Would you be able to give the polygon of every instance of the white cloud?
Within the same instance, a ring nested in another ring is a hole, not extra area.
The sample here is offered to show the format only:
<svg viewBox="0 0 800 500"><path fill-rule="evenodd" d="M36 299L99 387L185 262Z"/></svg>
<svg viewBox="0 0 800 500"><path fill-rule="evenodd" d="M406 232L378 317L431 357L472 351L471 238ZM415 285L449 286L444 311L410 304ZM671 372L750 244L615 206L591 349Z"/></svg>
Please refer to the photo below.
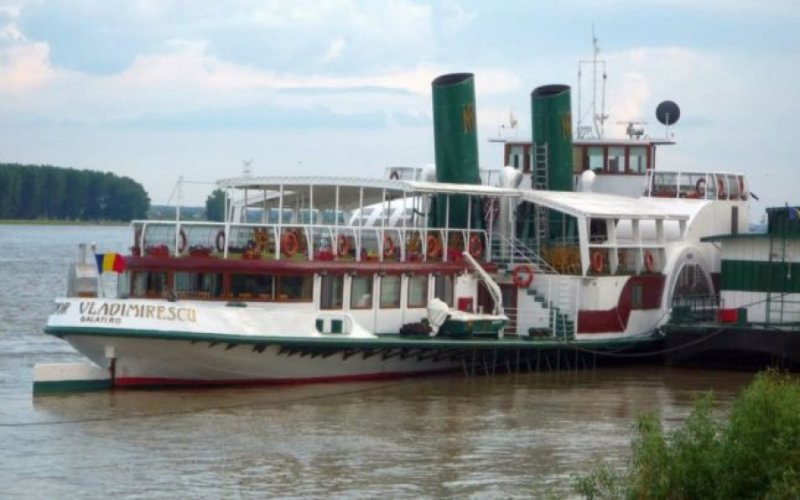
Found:
<svg viewBox="0 0 800 500"><path fill-rule="evenodd" d="M13 45L0 52L0 90L0 94L5 92L16 93L38 89L53 81L55 74L49 64L48 57L49 50L46 44L40 43Z"/></svg>

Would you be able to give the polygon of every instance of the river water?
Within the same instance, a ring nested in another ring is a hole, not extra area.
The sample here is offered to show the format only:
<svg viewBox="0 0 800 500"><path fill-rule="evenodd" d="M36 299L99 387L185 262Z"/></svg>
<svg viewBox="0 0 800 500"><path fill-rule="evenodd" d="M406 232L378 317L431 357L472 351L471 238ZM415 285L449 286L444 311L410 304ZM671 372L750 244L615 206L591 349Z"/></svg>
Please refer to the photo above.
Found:
<svg viewBox="0 0 800 500"><path fill-rule="evenodd" d="M0 486L0 497L45 498L169 497L174 498L263 497L306 498L329 497L368 498L514 497L569 496L571 475L587 470L601 457L621 466L627 460L637 414L655 411L669 427L687 417L695 395L712 389L722 411L753 374L736 372L672 369L654 366L604 368L579 372L539 373L467 378L460 375L375 383L355 383L237 389L135 390L32 397L32 373L34 363L80 361L81 357L64 342L41 333L47 316L53 309L53 298L64 292L68 264L76 258L78 242L97 242L99 251L124 251L130 232L124 227L0 226ZM107 291L113 291L113 275L106 278Z"/></svg>

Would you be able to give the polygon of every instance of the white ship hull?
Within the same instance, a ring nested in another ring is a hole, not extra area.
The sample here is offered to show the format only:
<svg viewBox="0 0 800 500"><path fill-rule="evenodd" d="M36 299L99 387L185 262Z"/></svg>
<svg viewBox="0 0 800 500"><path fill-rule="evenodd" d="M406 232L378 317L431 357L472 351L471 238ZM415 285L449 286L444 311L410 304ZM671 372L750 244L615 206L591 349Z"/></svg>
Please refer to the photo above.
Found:
<svg viewBox="0 0 800 500"><path fill-rule="evenodd" d="M365 358L364 353L350 354L345 349L302 353L276 345L244 344L232 344L197 341L128 338L111 338L83 335L71 335L66 339L73 347L100 366L109 362L106 355L113 352L114 358L112 373L114 386L193 385L217 385L279 384L380 379L444 372L459 368L455 361L426 359L413 355L404 358L398 355L387 360L381 353Z"/></svg>

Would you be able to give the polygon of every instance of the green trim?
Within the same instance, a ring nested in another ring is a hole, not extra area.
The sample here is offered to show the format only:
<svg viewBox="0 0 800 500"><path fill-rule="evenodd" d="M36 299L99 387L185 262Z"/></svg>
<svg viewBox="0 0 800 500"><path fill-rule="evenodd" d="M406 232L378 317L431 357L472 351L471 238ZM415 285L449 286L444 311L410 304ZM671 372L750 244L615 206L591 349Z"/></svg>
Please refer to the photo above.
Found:
<svg viewBox="0 0 800 500"><path fill-rule="evenodd" d="M80 380L50 381L34 381L33 386L33 395L39 395L56 394L74 392L82 392L106 390L111 389L113 385L112 381L109 377L108 379Z"/></svg>
<svg viewBox="0 0 800 500"><path fill-rule="evenodd" d="M706 236L701 238L701 242L706 242L740 240L749 240L768 239L775 236L767 233L738 233L736 234L726 234ZM800 235L793 236L787 235L787 239L800 238Z"/></svg>
<svg viewBox="0 0 800 500"><path fill-rule="evenodd" d="M645 344L660 341L660 338L654 337L567 341L533 338L474 339L406 338L395 334L385 335L375 339L331 337L286 337L184 332L178 331L144 330L98 327L59 327L47 326L44 333L62 338L72 335L188 341L240 345L274 345L294 347L370 348L426 348L430 349L449 348L486 348L505 349L548 348L617 348L623 345Z"/></svg>
<svg viewBox="0 0 800 500"><path fill-rule="evenodd" d="M721 260L721 276L720 287L722 291L773 292L782 293L800 293L800 263L733 260Z"/></svg>

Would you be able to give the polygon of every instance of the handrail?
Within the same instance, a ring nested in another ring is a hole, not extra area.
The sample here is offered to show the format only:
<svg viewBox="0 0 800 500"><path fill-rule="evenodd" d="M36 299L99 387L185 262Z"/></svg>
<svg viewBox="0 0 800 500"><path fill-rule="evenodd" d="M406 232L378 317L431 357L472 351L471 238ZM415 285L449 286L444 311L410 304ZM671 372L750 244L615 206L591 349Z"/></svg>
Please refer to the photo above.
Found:
<svg viewBox="0 0 800 500"><path fill-rule="evenodd" d="M493 244L496 239L501 246L509 250L508 254L509 258L504 260L508 260L511 264L520 263L532 265L539 274L561 274L548 263L537 253L517 238L509 238L496 232L493 236ZM503 252L492 253L497 256L492 260L498 261Z"/></svg>
<svg viewBox="0 0 800 500"><path fill-rule="evenodd" d="M435 234L443 252L434 258L446 262L453 259L449 245L455 234L460 235L461 247L457 251L468 250L471 236L478 235L488 242L488 232L482 229L447 228L420 226L396 227L298 223L294 224L254 222L231 223L200 221L180 221L161 220L157 221L133 221L134 233L139 233L133 244L141 253L154 246L166 246L177 256L175 243L178 239L178 231L187 231L187 249L196 246L219 250L220 241L224 241L224 248L220 251L225 259L230 248L243 245L248 236L240 231L263 229L269 232L274 245L274 258L281 259L280 240L286 229L298 230L298 237L301 233L308 244L306 252L308 260L316 260L315 252L323 242L336 254L337 238L341 235L352 238L355 244L350 248L356 250L354 257L356 261L362 260L361 251L377 251L377 259L382 260L396 256L402 260L409 260L406 246L415 234L419 239L419 251L423 257L429 256L428 235ZM397 245L394 252L386 253L387 236L392 237L392 245ZM199 239L196 233L192 238L192 230L207 230ZM484 257L488 261L492 259L487 247ZM163 232L155 237L151 234L153 230ZM224 231L224 238L217 236L220 231Z"/></svg>

